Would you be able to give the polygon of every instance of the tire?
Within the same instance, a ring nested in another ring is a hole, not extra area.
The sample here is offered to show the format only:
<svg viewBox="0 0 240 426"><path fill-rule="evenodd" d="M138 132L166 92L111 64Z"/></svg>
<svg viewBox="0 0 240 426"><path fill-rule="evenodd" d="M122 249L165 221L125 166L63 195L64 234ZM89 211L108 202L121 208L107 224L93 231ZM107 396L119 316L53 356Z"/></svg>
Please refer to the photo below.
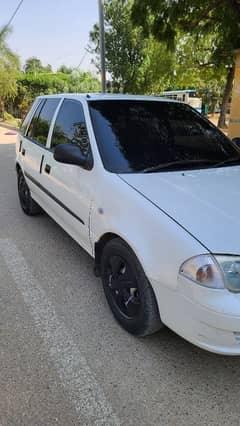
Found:
<svg viewBox="0 0 240 426"><path fill-rule="evenodd" d="M101 261L101 275L104 291L109 305L115 318L125 330L134 335L139 336L145 336L154 333L163 327L160 317L156 299L152 288L136 256L127 244L119 238L116 238L107 243L103 250Z"/></svg>
<svg viewBox="0 0 240 426"><path fill-rule="evenodd" d="M42 213L42 210L38 204L32 199L30 191L23 174L20 169L18 173L18 192L20 204L22 209L24 213L30 216L35 216Z"/></svg>

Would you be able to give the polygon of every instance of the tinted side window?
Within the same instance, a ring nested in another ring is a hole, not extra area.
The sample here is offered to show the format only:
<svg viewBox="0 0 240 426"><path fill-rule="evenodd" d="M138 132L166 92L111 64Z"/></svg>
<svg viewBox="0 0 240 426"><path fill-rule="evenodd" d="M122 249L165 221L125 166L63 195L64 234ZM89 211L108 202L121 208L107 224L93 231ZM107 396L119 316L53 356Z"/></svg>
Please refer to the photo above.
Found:
<svg viewBox="0 0 240 426"><path fill-rule="evenodd" d="M32 115L32 111L36 109L36 107L42 102L40 101L42 100L39 99L35 100L26 116L22 122L21 126L20 131L22 135L25 135L27 129L29 125L30 120Z"/></svg>
<svg viewBox="0 0 240 426"><path fill-rule="evenodd" d="M64 100L56 120L54 128L52 137L51 148L53 148L59 144L70 143L77 144L80 148L83 154L87 155L89 148L89 140L85 121L83 107L79 102L71 100Z"/></svg>
<svg viewBox="0 0 240 426"><path fill-rule="evenodd" d="M41 100L37 107L33 116L30 124L28 129L27 136L30 138L32 138L35 130L35 126L36 126L38 120L39 114L45 102L45 100Z"/></svg>
<svg viewBox="0 0 240 426"><path fill-rule="evenodd" d="M41 144L45 146L47 141L50 124L56 109L61 99L48 99L43 101L38 107L35 113L29 128L27 136Z"/></svg>

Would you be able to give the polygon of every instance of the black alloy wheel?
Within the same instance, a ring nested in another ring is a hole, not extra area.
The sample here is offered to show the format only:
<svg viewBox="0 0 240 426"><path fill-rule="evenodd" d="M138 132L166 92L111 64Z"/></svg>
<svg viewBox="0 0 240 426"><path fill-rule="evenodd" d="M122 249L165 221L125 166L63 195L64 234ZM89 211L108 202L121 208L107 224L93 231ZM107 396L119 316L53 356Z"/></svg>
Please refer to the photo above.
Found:
<svg viewBox="0 0 240 426"><path fill-rule="evenodd" d="M26 211L28 208L28 202L30 194L29 189L27 185L24 177L22 173L20 173L18 180L18 190L20 203L23 210Z"/></svg>
<svg viewBox="0 0 240 426"><path fill-rule="evenodd" d="M23 174L20 169L20 171L18 171L18 192L20 204L24 213L28 215L33 216L40 214L42 211L39 205L32 199L30 191Z"/></svg>
<svg viewBox="0 0 240 426"><path fill-rule="evenodd" d="M138 316L140 308L141 300L137 281L132 269L128 262L120 256L113 255L108 258L107 271L108 284L113 302L122 314L128 318L135 318Z"/></svg>
<svg viewBox="0 0 240 426"><path fill-rule="evenodd" d="M109 305L115 317L122 327L130 333L139 336L144 336L153 333L163 327L160 317L157 304L153 290L137 258L131 249L124 241L119 238L115 238L106 244L103 250L101 261L101 275L105 294Z"/></svg>

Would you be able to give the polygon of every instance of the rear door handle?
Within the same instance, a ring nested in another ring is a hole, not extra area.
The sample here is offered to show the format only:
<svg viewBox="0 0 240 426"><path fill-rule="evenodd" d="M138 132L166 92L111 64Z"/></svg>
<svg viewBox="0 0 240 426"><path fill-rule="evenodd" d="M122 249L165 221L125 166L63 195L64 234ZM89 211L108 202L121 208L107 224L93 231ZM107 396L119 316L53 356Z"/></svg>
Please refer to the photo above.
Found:
<svg viewBox="0 0 240 426"><path fill-rule="evenodd" d="M23 147L22 150L22 152L21 152L24 157L26 152L26 151Z"/></svg>
<svg viewBox="0 0 240 426"><path fill-rule="evenodd" d="M51 169L50 165L46 164L45 167L45 169L44 169L46 173L50 174Z"/></svg>

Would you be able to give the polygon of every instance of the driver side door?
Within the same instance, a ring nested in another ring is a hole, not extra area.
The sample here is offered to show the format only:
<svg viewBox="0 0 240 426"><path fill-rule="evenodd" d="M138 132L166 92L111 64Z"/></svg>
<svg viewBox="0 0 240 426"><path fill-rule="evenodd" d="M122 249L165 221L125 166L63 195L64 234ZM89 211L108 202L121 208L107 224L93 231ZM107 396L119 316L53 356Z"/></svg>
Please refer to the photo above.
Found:
<svg viewBox="0 0 240 426"><path fill-rule="evenodd" d="M55 160L53 155L54 149L58 144L69 143L77 145L82 152L82 154L87 156L92 155L89 137L85 119L83 107L80 101L69 99L64 99L57 114L53 127L50 143L50 149L45 153L42 166L42 184L48 196L46 209L53 218L81 245L90 253L92 253L92 249L89 236L89 219L91 203L93 196L93 191L95 179L94 168L87 170L80 166L68 164L60 163Z"/></svg>

